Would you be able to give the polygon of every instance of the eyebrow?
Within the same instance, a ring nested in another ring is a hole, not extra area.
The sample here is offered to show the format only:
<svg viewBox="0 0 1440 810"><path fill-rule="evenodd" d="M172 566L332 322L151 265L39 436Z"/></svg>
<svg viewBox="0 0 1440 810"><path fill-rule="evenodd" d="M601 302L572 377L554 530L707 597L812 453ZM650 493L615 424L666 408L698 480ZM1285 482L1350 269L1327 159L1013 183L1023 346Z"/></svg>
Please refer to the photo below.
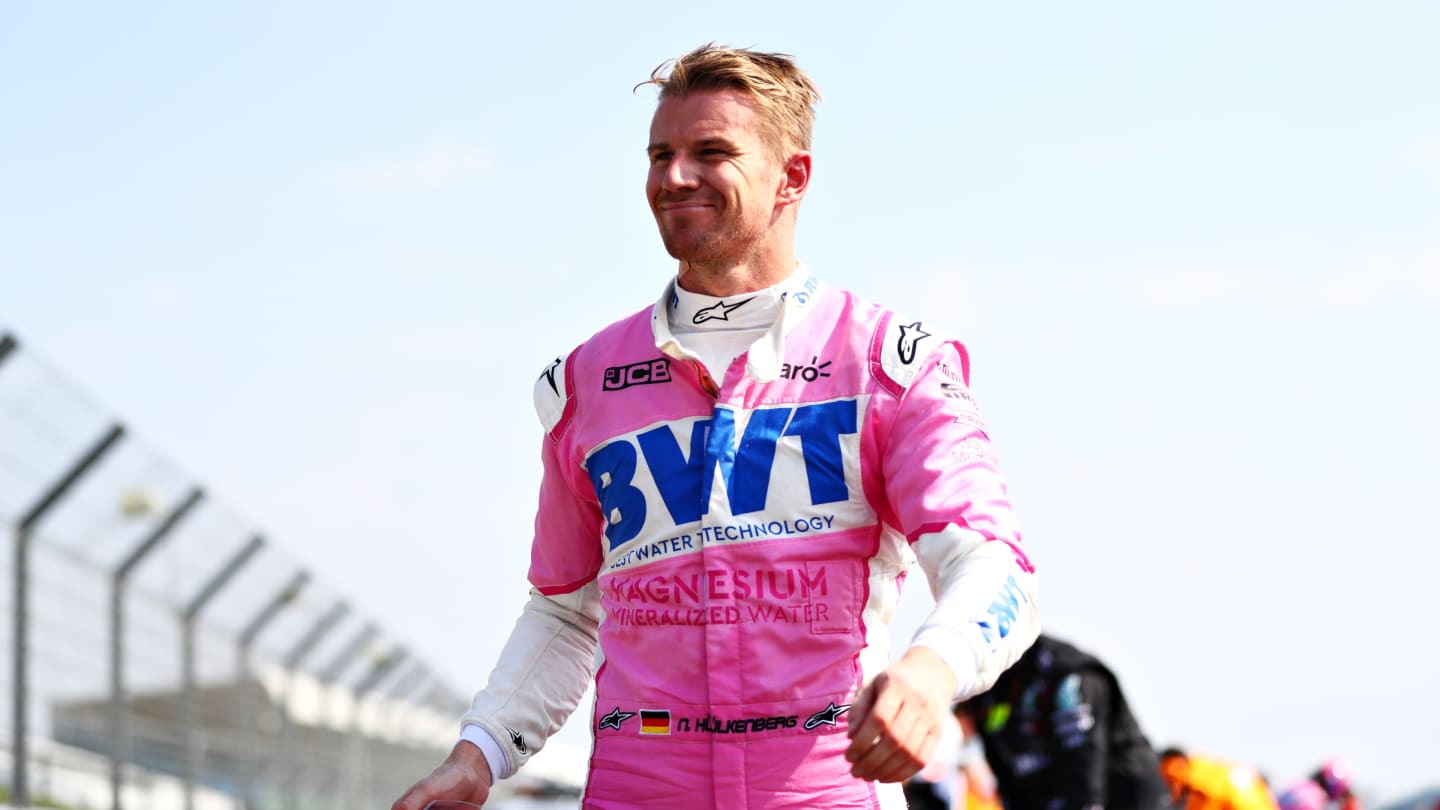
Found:
<svg viewBox="0 0 1440 810"><path fill-rule="evenodd" d="M694 145L699 148L718 146L730 149L737 149L738 145L727 138L718 137L710 137L699 139ZM668 142L664 141L659 141L650 144L647 148L647 154L653 153L657 151L673 150L674 147Z"/></svg>

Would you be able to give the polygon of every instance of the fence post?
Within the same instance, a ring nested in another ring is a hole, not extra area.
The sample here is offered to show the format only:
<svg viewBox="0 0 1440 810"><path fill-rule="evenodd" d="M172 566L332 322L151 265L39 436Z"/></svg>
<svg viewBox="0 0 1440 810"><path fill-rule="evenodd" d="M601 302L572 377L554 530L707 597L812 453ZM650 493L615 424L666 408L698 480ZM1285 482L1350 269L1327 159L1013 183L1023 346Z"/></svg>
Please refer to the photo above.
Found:
<svg viewBox="0 0 1440 810"><path fill-rule="evenodd" d="M110 771L112 810L122 810L122 767L129 760L128 719L124 706L125 697L124 674L124 605L128 578L138 564L161 543L204 497L203 490L195 487L179 505L158 524L148 537L132 550L112 574L110 624L110 665L111 686L109 718L110 722Z"/></svg>
<svg viewBox="0 0 1440 810"><path fill-rule="evenodd" d="M413 693L420 684L429 678L428 670L421 661L412 659L406 671L395 679L390 687L384 692L384 696L395 708L409 702L404 700ZM397 739L403 740L407 737L403 723L405 715L401 712L400 721L400 728L391 727L392 733ZM397 713L392 711L392 717Z"/></svg>
<svg viewBox="0 0 1440 810"><path fill-rule="evenodd" d="M250 674L250 655L255 641L259 635L280 613L288 605L294 602L309 582L310 576L306 571L300 571L270 600L241 632L237 641L238 649L235 693L237 731L245 727L249 718L244 690ZM242 801L248 808L254 788L249 769L242 763L241 768L244 772L240 786ZM239 734L237 740L249 735Z"/></svg>
<svg viewBox="0 0 1440 810"><path fill-rule="evenodd" d="M208 603L263 547L264 539L256 534L228 562L219 569L182 611L181 655L182 659L182 736L184 751L183 784L185 810L194 810L194 784L202 763L203 748L198 739L200 723L196 704L197 700L195 678L195 629L198 615Z"/></svg>
<svg viewBox="0 0 1440 810"><path fill-rule="evenodd" d="M115 424L39 499L14 527L14 585L15 601L13 607L13 714L12 779L10 803L17 807L29 804L28 771L28 665L27 656L29 620L29 547L37 524L104 456L125 435L123 426ZM15 347L15 342L8 334L0 338L0 364Z"/></svg>
<svg viewBox="0 0 1440 810"><path fill-rule="evenodd" d="M355 756L352 762L352 772L355 776L346 787L351 795L353 804L363 804L368 798L377 794L380 781L371 765L372 759L371 750L381 742L378 724L367 731L364 725L366 709L372 692L378 684L408 658L407 650L397 647L374 660L370 669L354 688L355 711L351 742Z"/></svg>
<svg viewBox="0 0 1440 810"><path fill-rule="evenodd" d="M295 671L321 641L337 626L350 610L349 605L342 600L335 603L288 652L282 660L286 678L280 713L280 749L283 774L279 780L282 792L291 807L296 806L301 771L299 765L303 758L295 755L293 748L294 731L289 712Z"/></svg>
<svg viewBox="0 0 1440 810"><path fill-rule="evenodd" d="M326 715L329 715L334 703L328 690L338 686L338 679L345 671L379 635L379 629L372 623L365 625L319 674L320 679L327 683ZM331 794L334 803L343 803L344 780L347 776L347 761L349 757L349 738L340 742L346 750L338 752L339 756L334 760L334 772L330 781L335 786Z"/></svg>

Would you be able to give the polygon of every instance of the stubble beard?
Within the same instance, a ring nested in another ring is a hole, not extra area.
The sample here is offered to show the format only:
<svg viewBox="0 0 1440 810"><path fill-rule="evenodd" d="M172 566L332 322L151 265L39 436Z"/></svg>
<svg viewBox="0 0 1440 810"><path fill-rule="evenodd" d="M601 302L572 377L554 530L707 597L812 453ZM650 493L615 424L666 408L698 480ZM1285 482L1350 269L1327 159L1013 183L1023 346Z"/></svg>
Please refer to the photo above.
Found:
<svg viewBox="0 0 1440 810"><path fill-rule="evenodd" d="M669 255L691 268L724 270L742 263L762 240L764 235L763 228L740 221L724 221L711 227L697 230L661 228L662 240Z"/></svg>

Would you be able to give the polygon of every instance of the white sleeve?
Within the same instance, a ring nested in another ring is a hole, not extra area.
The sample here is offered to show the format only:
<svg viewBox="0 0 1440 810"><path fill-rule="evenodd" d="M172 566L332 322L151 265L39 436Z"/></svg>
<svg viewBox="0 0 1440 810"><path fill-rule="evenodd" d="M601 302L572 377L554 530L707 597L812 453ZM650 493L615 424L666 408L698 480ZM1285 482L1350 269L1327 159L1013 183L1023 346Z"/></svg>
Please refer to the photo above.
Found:
<svg viewBox="0 0 1440 810"><path fill-rule="evenodd" d="M962 700L988 690L1004 670L1014 664L1039 635L1040 625L1037 607L1037 577L1031 568L1025 567L1009 545L989 540L953 525L947 525L940 531L924 534L912 545L937 603L914 637L912 645L930 647L952 668L957 678L956 700Z"/></svg>
<svg viewBox="0 0 1440 810"><path fill-rule="evenodd" d="M560 728L577 707L591 680L601 612L598 585L593 582L568 594L546 596L534 589L507 642L485 688L475 695L471 709L462 717L462 737L480 746L497 780L513 775ZM473 730L482 730L495 745L488 746Z"/></svg>

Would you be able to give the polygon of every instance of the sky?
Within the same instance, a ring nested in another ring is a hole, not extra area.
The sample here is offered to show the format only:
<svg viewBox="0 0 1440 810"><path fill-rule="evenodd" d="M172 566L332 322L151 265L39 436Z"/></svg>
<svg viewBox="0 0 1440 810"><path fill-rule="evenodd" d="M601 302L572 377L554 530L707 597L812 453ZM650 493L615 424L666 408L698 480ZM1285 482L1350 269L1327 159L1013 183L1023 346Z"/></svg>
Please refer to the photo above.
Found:
<svg viewBox="0 0 1440 810"><path fill-rule="evenodd" d="M530 393L541 368L610 321L650 304L674 271L642 198L651 91L633 89L659 62L710 41L793 54L820 86L812 185L800 212L799 256L829 281L956 333L971 351L972 378L1040 576L1044 626L1112 664L1150 738L1252 763L1283 784L1331 754L1347 754L1371 795L1392 799L1440 780L1440 642L1432 585L1440 558L1432 516L1440 475L1440 92L1440 9L1430 3L958 3L500 4L440 3L10 3L0 9L0 324L390 628L465 692L480 687L523 600L541 440ZM921 578L913 579L896 626L902 639L929 607Z"/></svg>

